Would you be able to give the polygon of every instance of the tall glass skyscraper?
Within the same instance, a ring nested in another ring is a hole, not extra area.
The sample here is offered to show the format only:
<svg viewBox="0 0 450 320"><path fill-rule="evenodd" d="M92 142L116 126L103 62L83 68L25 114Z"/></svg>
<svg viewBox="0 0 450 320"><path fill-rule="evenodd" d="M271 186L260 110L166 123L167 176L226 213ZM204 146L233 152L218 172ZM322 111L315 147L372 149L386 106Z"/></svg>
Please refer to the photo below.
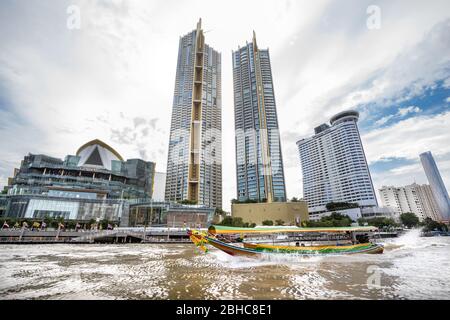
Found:
<svg viewBox="0 0 450 320"><path fill-rule="evenodd" d="M200 18L196 30L180 38L172 114L167 169L165 195L166 201L177 201L188 200L211 207L222 208L222 175L221 152L221 55L206 44Z"/></svg>
<svg viewBox="0 0 450 320"><path fill-rule="evenodd" d="M286 192L281 148L276 106L269 51L258 49L255 33L253 33L253 41L232 53L234 93L236 144L237 190L237 197L238 201L251 200L262 202L286 201Z"/></svg>
<svg viewBox="0 0 450 320"><path fill-rule="evenodd" d="M326 204L333 202L349 202L356 203L363 207L372 207L377 206L377 202L370 173L366 159L357 124L359 115L357 111L349 110L337 114L331 118L330 125L323 124L315 128L315 135L309 138L299 140L297 144L299 151L303 175L303 197L308 202L309 212L313 214L327 211Z"/></svg>
<svg viewBox="0 0 450 320"><path fill-rule="evenodd" d="M443 220L448 221L450 220L450 199L443 181L435 161L430 151L420 154L420 159L429 183L438 207L438 210Z"/></svg>

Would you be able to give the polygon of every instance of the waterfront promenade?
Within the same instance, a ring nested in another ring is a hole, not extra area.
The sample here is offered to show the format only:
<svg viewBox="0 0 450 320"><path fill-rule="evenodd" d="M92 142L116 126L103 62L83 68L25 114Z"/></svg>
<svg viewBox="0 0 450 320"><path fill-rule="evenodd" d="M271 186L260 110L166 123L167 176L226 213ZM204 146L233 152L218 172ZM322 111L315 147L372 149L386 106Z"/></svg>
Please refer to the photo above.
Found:
<svg viewBox="0 0 450 320"><path fill-rule="evenodd" d="M41 230L19 229L6 229L0 230L0 244L44 244L69 243L78 244L101 243L191 243L187 234L187 228L148 227L130 227L120 228L121 227L110 230ZM394 238L403 233L399 231L394 232L377 232L377 238Z"/></svg>
<svg viewBox="0 0 450 320"><path fill-rule="evenodd" d="M81 230L77 231L71 230L40 230L18 229L6 229L0 230L0 244L6 244L61 243L85 244L90 243L189 243L189 239L186 228L176 228L158 227L156 228L118 228L111 230Z"/></svg>

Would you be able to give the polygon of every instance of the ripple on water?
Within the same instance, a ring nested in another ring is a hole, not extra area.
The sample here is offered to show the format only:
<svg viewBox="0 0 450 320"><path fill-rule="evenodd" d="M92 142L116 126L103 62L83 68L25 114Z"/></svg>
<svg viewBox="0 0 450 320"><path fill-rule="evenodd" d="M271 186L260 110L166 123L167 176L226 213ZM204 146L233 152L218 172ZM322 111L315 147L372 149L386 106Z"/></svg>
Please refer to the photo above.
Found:
<svg viewBox="0 0 450 320"><path fill-rule="evenodd" d="M215 249L206 254L200 252L192 245L127 244L123 245L4 245L0 257L0 299L306 299L380 299L430 298L450 299L449 285L450 281L450 260L450 237L434 238L419 238L413 231L412 235L391 240L386 243L385 253L381 255L363 255L316 257L267 256L260 259L233 257ZM379 287L374 288L367 285L370 265L379 268L382 282Z"/></svg>

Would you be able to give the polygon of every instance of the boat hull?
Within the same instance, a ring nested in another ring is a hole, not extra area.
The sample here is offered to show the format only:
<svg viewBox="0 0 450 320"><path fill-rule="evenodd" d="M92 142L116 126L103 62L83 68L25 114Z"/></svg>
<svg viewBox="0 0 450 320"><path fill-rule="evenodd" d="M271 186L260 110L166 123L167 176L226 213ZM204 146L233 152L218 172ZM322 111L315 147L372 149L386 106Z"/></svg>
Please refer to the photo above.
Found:
<svg viewBox="0 0 450 320"><path fill-rule="evenodd" d="M308 247L293 247L279 246L259 245L246 243L243 247L239 247L232 244L226 243L211 237L206 237L209 244L222 251L234 256L246 256L255 257L268 254L272 255L297 255L306 256L329 255L367 254L378 254L382 253L384 249L382 245L369 243L347 246L321 246L306 248Z"/></svg>

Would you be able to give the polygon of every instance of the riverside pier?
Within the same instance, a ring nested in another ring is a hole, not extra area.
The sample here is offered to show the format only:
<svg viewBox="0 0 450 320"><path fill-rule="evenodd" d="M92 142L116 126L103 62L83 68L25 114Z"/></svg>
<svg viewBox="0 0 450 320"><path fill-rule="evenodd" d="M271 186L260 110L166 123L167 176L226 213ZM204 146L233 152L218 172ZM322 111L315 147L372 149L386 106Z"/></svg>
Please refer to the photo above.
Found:
<svg viewBox="0 0 450 320"><path fill-rule="evenodd" d="M190 243L186 228L151 227L153 228L118 228L111 230L70 231L56 230L39 230L17 229L6 229L0 230L0 244L41 244L64 243L76 244L103 243Z"/></svg>

